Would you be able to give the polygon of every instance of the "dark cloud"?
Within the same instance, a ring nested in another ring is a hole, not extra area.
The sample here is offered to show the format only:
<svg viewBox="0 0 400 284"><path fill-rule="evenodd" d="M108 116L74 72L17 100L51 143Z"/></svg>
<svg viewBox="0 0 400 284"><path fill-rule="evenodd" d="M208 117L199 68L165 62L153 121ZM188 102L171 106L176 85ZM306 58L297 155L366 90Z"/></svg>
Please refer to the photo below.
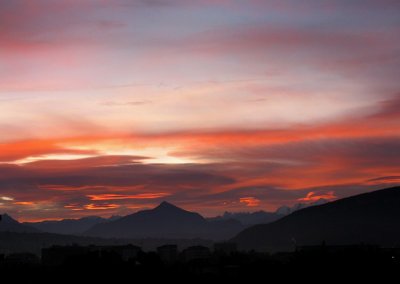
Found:
<svg viewBox="0 0 400 284"><path fill-rule="evenodd" d="M372 115L371 117L377 119L384 119L393 120L393 123L396 123L397 120L400 119L400 94L397 94L397 95L389 99L385 100L381 102L379 111Z"/></svg>
<svg viewBox="0 0 400 284"><path fill-rule="evenodd" d="M134 162L139 157L119 156L110 156L68 161L42 161L24 165L25 166L5 165L0 166L0 194L9 195L16 198L41 201L56 198L64 201L67 196L69 201L71 197L79 199L89 194L114 193L122 193L126 194L167 191L169 194L193 188L210 188L217 186L235 183L235 179L213 173L212 167L209 171L198 169L193 165L187 167L182 165L145 164Z"/></svg>

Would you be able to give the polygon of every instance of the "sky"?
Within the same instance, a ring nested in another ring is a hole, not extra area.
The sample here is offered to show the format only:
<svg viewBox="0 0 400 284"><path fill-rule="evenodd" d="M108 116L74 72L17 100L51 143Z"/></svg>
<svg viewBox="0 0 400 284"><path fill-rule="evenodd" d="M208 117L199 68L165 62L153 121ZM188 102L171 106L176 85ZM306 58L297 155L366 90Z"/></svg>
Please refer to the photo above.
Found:
<svg viewBox="0 0 400 284"><path fill-rule="evenodd" d="M23 221L100 216L124 215L155 206L164 200L210 217L228 211L272 211L281 206L324 199L331 200L400 184L400 2L393 0L318 1L216 0L193 1L173 0L35 0L0 0L0 212L6 212Z"/></svg>

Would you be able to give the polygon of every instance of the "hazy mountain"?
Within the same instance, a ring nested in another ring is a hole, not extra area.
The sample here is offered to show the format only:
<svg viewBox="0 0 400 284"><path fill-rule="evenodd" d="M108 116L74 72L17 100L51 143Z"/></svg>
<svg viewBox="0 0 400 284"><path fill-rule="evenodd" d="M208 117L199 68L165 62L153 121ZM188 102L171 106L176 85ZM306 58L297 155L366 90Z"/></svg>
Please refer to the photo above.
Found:
<svg viewBox="0 0 400 284"><path fill-rule="evenodd" d="M274 213L279 214L277 215L283 216L288 215L294 212L308 207L325 204L325 203L329 202L325 199L322 198L312 203L297 203L290 207L288 206L282 206L277 209Z"/></svg>
<svg viewBox="0 0 400 284"><path fill-rule="evenodd" d="M24 224L22 224L15 220L10 216L7 214L2 214L1 216L0 214L1 219L0 220L0 232L38 232L38 230L34 228Z"/></svg>
<svg viewBox="0 0 400 284"><path fill-rule="evenodd" d="M309 207L295 212L279 220L269 224L252 226L240 233L233 239L241 248L273 251L292 250L296 246L320 244L324 241L328 244L346 244L365 243L391 246L400 244L400 187L394 187L363 194L339 200L322 205Z"/></svg>
<svg viewBox="0 0 400 284"><path fill-rule="evenodd" d="M117 216L113 216L108 219L95 216L88 216L90 217L85 217L78 219L67 219L55 221L48 221L36 222L24 223L38 229L41 231L46 232L60 234L81 234L97 224L116 220L121 217Z"/></svg>
<svg viewBox="0 0 400 284"><path fill-rule="evenodd" d="M226 212L221 216L211 217L206 220L214 221L229 220L231 219L236 220L245 226L249 226L259 224L265 224L273 222L277 220L298 210L312 206L324 204L328 202L327 200L323 199L318 199L320 200L310 203L298 203L292 206L293 207L285 206L280 207L274 212L268 212L263 210L254 212Z"/></svg>
<svg viewBox="0 0 400 284"><path fill-rule="evenodd" d="M232 220L208 221L199 214L184 210L166 202L162 202L159 206L150 210L144 210L121 218L117 220L95 225L84 234L86 235L103 237L126 238L144 238L148 237L157 238L199 238L220 239L227 238L240 231L243 227L239 222Z"/></svg>
<svg viewBox="0 0 400 284"><path fill-rule="evenodd" d="M283 215L278 214L274 212L258 211L256 212L226 212L221 216L220 216L209 218L206 220L213 221L222 221L235 220L239 222L245 226L249 226L259 224L264 224L272 222L278 220L278 219L283 217Z"/></svg>

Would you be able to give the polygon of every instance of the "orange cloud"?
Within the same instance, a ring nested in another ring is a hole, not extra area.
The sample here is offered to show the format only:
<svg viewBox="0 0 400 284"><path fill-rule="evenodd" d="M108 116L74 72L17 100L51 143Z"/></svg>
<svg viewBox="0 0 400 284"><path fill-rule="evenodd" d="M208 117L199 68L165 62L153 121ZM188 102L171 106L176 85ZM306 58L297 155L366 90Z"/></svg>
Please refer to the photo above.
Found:
<svg viewBox="0 0 400 284"><path fill-rule="evenodd" d="M95 201L108 200L114 200L135 199L153 199L165 197L171 194L169 193L164 193L160 192L162 193L151 193L133 194L129 195L115 194L105 194L91 195L87 195L87 197L91 200Z"/></svg>
<svg viewBox="0 0 400 284"><path fill-rule="evenodd" d="M18 141L12 141L5 143L0 143L0 162L11 162L30 157L39 156L49 154L71 154L94 155L97 153L96 150L86 149L85 150L73 149L68 148L61 145L63 141L73 141L78 142L85 143L85 141L92 141L97 138L89 137L76 137L74 138L44 139L37 139Z"/></svg>
<svg viewBox="0 0 400 284"><path fill-rule="evenodd" d="M331 200L337 198L332 190L328 192L323 194L319 194L315 192L311 191L305 196L307 197L299 198L298 201L303 201L308 202L317 201L321 199Z"/></svg>
<svg viewBox="0 0 400 284"><path fill-rule="evenodd" d="M92 204L88 204L84 205L84 209L91 210L104 210L115 209L120 207L120 205L116 204L98 204L90 203Z"/></svg>
<svg viewBox="0 0 400 284"><path fill-rule="evenodd" d="M13 204L18 205L22 205L27 206L35 204L33 203L35 202L25 201L21 201L17 202L13 202Z"/></svg>
<svg viewBox="0 0 400 284"><path fill-rule="evenodd" d="M240 203L242 203L246 204L247 207L256 207L260 205L260 200L254 197L243 197L239 199Z"/></svg>
<svg viewBox="0 0 400 284"><path fill-rule="evenodd" d="M144 189L144 185L133 185L129 186L111 185L95 185L97 184L89 185L77 186L73 186L58 184L40 184L36 186L40 189L54 191L77 191L81 192L83 191L104 190L108 190L122 192L128 191L127 192Z"/></svg>
<svg viewBox="0 0 400 284"><path fill-rule="evenodd" d="M69 209L73 211L81 211L85 209L79 206L81 205L77 204L68 204L70 205L65 205L64 208Z"/></svg>

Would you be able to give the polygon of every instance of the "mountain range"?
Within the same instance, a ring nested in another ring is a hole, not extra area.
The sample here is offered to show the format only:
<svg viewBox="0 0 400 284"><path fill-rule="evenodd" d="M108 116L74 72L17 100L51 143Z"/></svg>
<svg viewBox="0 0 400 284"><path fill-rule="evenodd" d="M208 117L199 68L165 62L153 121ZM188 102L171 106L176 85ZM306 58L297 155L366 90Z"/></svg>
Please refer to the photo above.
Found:
<svg viewBox="0 0 400 284"><path fill-rule="evenodd" d="M104 218L96 216L90 216L77 219L69 219L44 221L38 222L29 222L23 223L29 226L35 228L40 231L45 232L60 234L75 235L79 235L90 229L92 227L97 224L116 220L120 218L120 216L113 216L109 218Z"/></svg>
<svg viewBox="0 0 400 284"><path fill-rule="evenodd" d="M324 204L328 202L328 201L322 198L314 202L308 203L297 203L290 207L288 206L282 206L278 208L275 212L269 212L261 210L254 212L226 212L221 216L219 216L208 218L208 220L213 221L219 221L232 219L238 221L243 225L247 227L258 224L265 224L273 222L279 219L296 211L312 206Z"/></svg>
<svg viewBox="0 0 400 284"><path fill-rule="evenodd" d="M242 230L244 227L241 223L235 220L214 220L208 221L198 213L186 211L167 202L163 202L154 209L140 211L136 213L128 215L112 222L100 223L94 226L83 234L89 236L113 238L145 238L149 237L156 238L201 238L218 240L228 238Z"/></svg>
<svg viewBox="0 0 400 284"><path fill-rule="evenodd" d="M282 206L277 209L274 213L280 216L285 216L290 214L296 211L309 207L319 205L321 205L329 202L328 200L321 198L313 202L307 203L297 203L292 206Z"/></svg>
<svg viewBox="0 0 400 284"><path fill-rule="evenodd" d="M272 222L277 220L283 217L284 215L279 214L275 212L257 211L255 212L223 212L225 213L223 215L209 218L206 219L209 221L214 221L212 222L231 220L235 220L239 222L246 227L251 226L257 224L263 224Z"/></svg>
<svg viewBox="0 0 400 284"><path fill-rule="evenodd" d="M315 245L323 243L331 245L357 244L364 243L391 247L400 245L400 187L394 187L341 199L325 204L299 210L276 221L268 224L256 225L246 229L231 240L238 244L239 248L248 250L252 249L260 251L288 251L300 246Z"/></svg>
<svg viewBox="0 0 400 284"><path fill-rule="evenodd" d="M295 206L288 210L279 209L275 212L233 213L226 212L223 216L206 219L197 213L184 210L167 202L163 202L158 206L152 209L140 211L123 217L115 217L108 219L97 217L87 217L75 220L49 221L34 223L20 223L6 214L1 215L0 226L0 232L9 232L24 233L28 239L30 234L43 232L62 233L72 239L72 234L77 235L101 238L128 239L146 239L150 238L167 239L188 239L229 240L238 244L239 248L247 250L252 249L260 251L288 251L300 246L317 245L324 242L331 245L354 244L366 243L387 246L400 246L400 187L393 187L346 198L320 205L316 205L298 210L285 216L277 213L289 212L297 209L301 206Z"/></svg>
<svg viewBox="0 0 400 284"><path fill-rule="evenodd" d="M277 220L290 213L300 209L318 204L327 202L321 199L315 203L311 203L307 204L303 203L296 204L291 207L285 206L280 207L274 212L259 211L255 212L225 212L222 216L218 216L204 219L200 216L195 222L188 222L196 228L184 228L185 223L180 223L179 218L174 217L175 221L170 221L177 224L180 228L174 227L174 224L168 224L177 230L173 233L167 233L168 236L191 237L196 233L203 237L219 239L225 237L232 237L227 234L234 234L247 227L257 224L266 224ZM5 213L4 218L5 222L0 227L0 231L23 232L44 232L58 234L71 235L98 234L106 236L121 237L134 236L157 237L166 232L158 229L149 230L145 230L141 233L143 228L137 225L135 220L140 217L131 217L151 214L152 210L145 210L146 213L136 213L129 215L124 222L134 222L126 227L136 227L133 232L126 228L119 233L116 232L104 234L95 231L98 227L92 230L93 227L103 223L112 222L122 218L121 216L113 216L109 218L104 218L96 216L90 216L77 219L48 220L37 222L26 222L21 224ZM172 208L177 207L164 201L159 207L156 212L166 207ZM159 217L153 216L154 220L148 221L157 227ZM185 210L175 210L178 216L179 214L187 215ZM121 232L125 230L126 236ZM125 221L127 219L132 221Z"/></svg>

